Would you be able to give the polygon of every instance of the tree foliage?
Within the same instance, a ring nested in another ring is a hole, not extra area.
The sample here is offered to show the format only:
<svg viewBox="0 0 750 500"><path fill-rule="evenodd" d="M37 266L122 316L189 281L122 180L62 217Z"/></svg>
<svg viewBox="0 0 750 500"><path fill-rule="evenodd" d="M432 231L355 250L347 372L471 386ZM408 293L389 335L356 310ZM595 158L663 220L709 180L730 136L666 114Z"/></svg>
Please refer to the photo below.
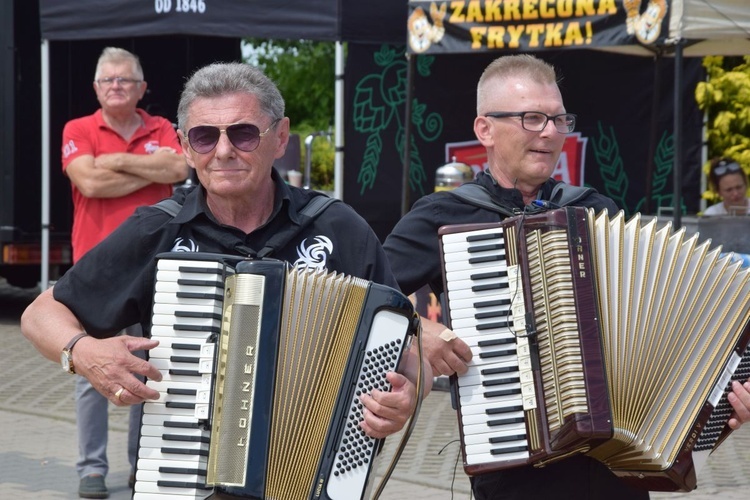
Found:
<svg viewBox="0 0 750 500"><path fill-rule="evenodd" d="M268 40L249 38L244 41L250 48L245 61L261 68L267 76L275 82L284 97L286 105L286 114L291 120L291 132L300 135L302 152L300 171L304 172L306 161L305 138L315 132L325 131L331 135L329 140L324 136L316 137L312 143L311 184L315 189L333 190L334 153L333 130L335 99L335 45L330 42L317 42L305 40Z"/></svg>
<svg viewBox="0 0 750 500"><path fill-rule="evenodd" d="M698 83L695 94L699 109L706 111L708 123L707 130L708 152L709 158L720 157L728 157L737 160L746 172L750 172L750 55L739 58L726 58L719 56L710 56L703 59L703 65L707 71L707 81ZM714 202L719 201L717 193L708 190L702 197ZM708 174L708 163L703 168Z"/></svg>

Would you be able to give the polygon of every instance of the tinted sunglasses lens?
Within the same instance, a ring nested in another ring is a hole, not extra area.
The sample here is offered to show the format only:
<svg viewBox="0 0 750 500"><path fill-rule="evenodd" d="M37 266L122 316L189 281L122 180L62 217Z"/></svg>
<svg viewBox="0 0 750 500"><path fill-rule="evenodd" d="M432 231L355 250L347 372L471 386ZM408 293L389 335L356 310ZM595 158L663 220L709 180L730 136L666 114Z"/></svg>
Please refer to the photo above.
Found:
<svg viewBox="0 0 750 500"><path fill-rule="evenodd" d="M211 151L216 146L221 132L217 127L209 126L198 126L188 130L188 140L192 149L199 153L206 153Z"/></svg>
<svg viewBox="0 0 750 500"><path fill-rule="evenodd" d="M731 163L721 162L714 168L714 172L717 176L721 176L729 172L738 172L741 168L738 163L734 162Z"/></svg>
<svg viewBox="0 0 750 500"><path fill-rule="evenodd" d="M232 144L241 151L250 152L255 150L258 146L260 142L260 131L257 126L250 124L238 124L227 127L226 132L229 139Z"/></svg>

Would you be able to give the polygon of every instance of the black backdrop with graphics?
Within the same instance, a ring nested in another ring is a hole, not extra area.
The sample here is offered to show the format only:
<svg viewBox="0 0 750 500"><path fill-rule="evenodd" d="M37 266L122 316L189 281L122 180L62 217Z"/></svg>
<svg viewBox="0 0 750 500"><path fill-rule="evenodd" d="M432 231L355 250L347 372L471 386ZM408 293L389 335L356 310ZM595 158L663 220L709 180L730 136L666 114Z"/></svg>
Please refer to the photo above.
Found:
<svg viewBox="0 0 750 500"><path fill-rule="evenodd" d="M567 110L578 115L577 133L583 172L583 182L612 198L628 215L635 212L656 213L658 207L672 205L673 115L673 83L674 61L585 50L571 50L536 54L554 65L562 77L560 86ZM349 44L346 85L347 100L344 192L347 201L367 219L381 238L385 237L400 216L403 159L400 146L404 131L404 108L406 93L406 63L403 46ZM498 54L418 56L414 80L412 139L415 151L411 156L409 203L434 190L435 170L447 162L446 143L474 141L473 122L476 111L475 88L481 72ZM705 76L699 59L687 59L685 63L683 99L684 145L683 212L696 213L700 197L700 158L702 115L695 103L693 93L696 83Z"/></svg>

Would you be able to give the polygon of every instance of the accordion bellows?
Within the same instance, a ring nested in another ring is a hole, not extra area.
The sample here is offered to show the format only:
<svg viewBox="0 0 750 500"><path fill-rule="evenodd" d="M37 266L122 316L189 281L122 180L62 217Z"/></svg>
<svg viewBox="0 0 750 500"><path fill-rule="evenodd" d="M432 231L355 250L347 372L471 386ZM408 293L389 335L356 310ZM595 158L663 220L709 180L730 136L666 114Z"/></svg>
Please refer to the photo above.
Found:
<svg viewBox="0 0 750 500"><path fill-rule="evenodd" d="M480 376L456 378L465 470L473 474L528 464L540 466L574 453L586 453L606 464L613 472L648 490L690 490L696 487L695 466L728 435L726 391L750 342L750 271L709 242L698 243L697 234L687 238L684 229L673 231L670 224L658 229L655 218L647 222L638 214L626 221L622 211L610 218L606 211L596 215L589 209L568 207L534 215L521 215L493 225L448 226L441 228L449 320L462 324L464 298L457 299L459 291L475 288L479 305L501 300L478 288L490 268L505 274L496 293L506 293L509 303L505 321L498 321L499 311L490 314L479 308L474 323L458 336L477 339L470 371ZM454 259L474 262L469 267L484 266L467 280L465 271L458 280L451 278ZM516 342L516 351L498 358L494 340L511 336ZM506 380L493 379L493 369L504 362L517 367ZM468 241L469 249L453 254L456 239ZM499 252L503 257L492 265L480 262ZM477 428L476 413L486 415L485 421ZM518 403L509 402L514 388ZM508 389L498 397L497 385Z"/></svg>

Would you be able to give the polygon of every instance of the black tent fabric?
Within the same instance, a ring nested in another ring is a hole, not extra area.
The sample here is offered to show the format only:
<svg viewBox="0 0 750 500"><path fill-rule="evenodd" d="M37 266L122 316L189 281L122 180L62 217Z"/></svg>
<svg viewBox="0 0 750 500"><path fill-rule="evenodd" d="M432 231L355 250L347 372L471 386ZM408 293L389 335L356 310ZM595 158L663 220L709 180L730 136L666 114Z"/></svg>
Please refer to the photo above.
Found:
<svg viewBox="0 0 750 500"><path fill-rule="evenodd" d="M192 35L281 39L303 39L325 41L351 41L365 43L403 43L406 31L406 2L402 0L380 0L376 2L363 2L355 0L161 0L134 2L130 0L78 0L74 1L40 0L40 25L42 37L49 40L78 40L102 38L118 38L163 35Z"/></svg>

